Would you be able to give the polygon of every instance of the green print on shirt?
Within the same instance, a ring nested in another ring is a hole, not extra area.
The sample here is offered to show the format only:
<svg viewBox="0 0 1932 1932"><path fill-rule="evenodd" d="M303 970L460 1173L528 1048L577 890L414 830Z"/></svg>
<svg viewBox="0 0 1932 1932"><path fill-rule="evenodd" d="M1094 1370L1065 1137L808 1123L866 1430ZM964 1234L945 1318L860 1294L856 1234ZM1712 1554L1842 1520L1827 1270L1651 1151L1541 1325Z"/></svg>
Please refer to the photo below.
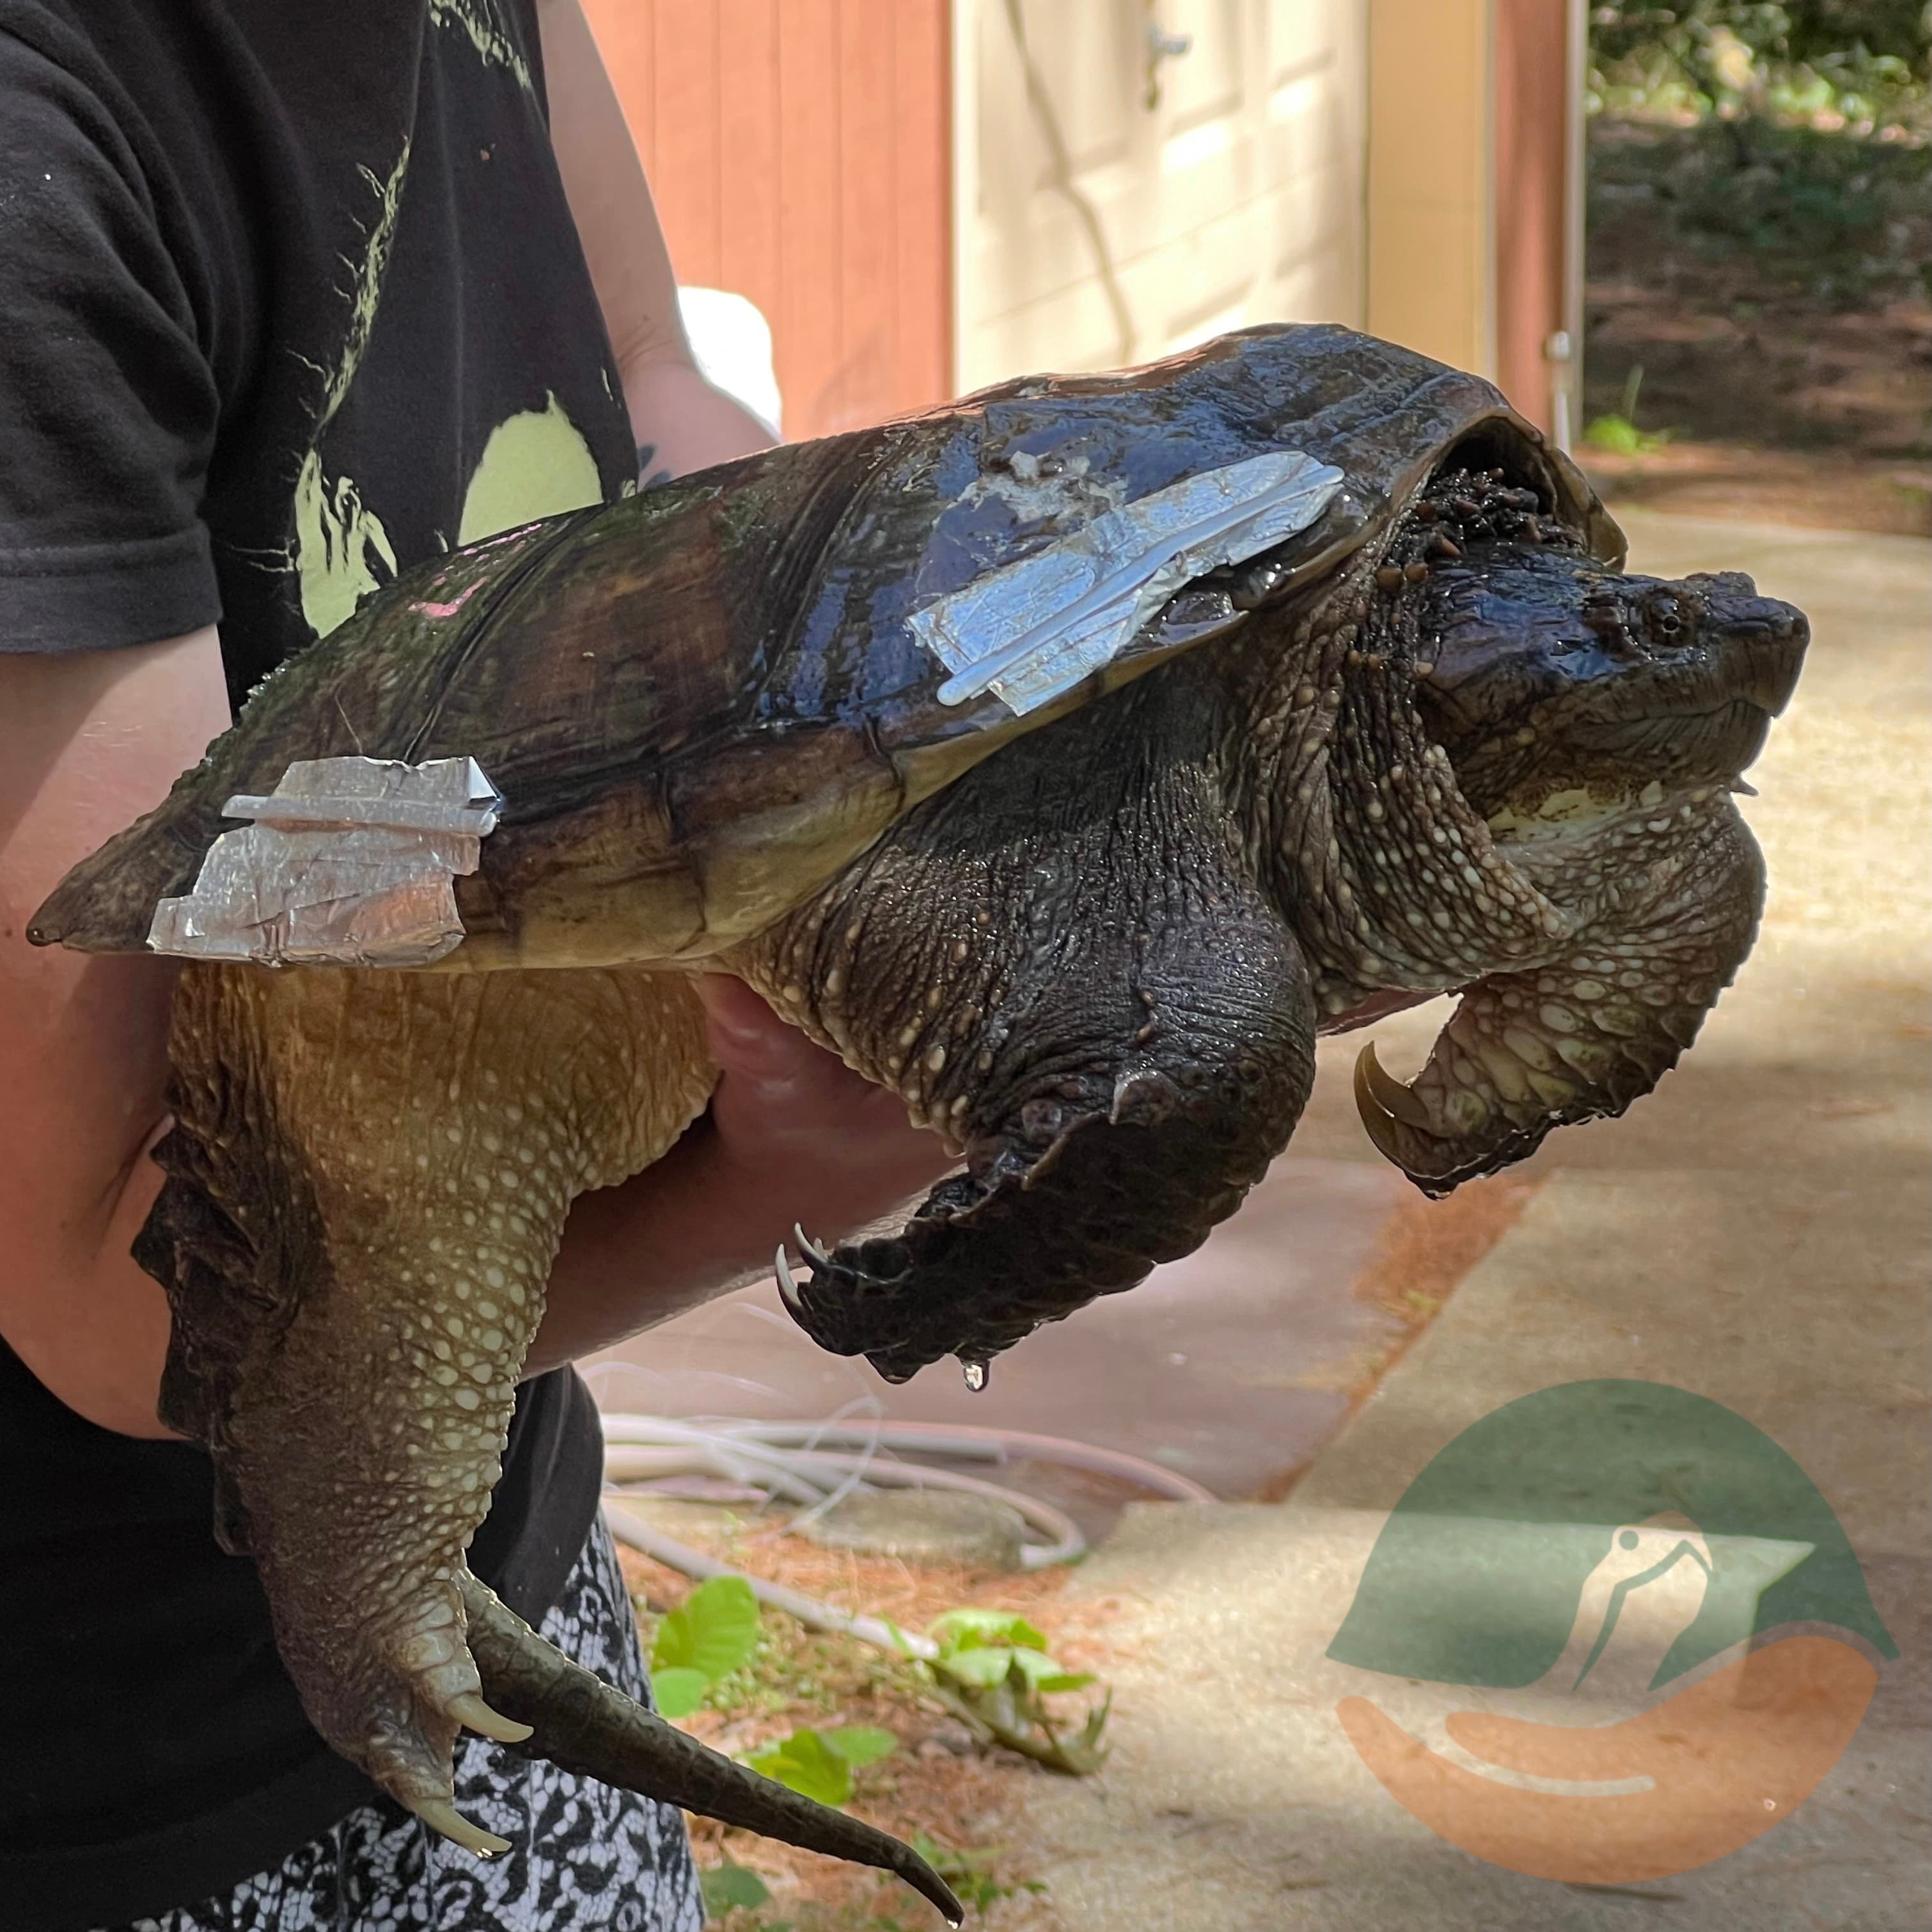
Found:
<svg viewBox="0 0 1932 1932"><path fill-rule="evenodd" d="M346 473L331 476L324 465L320 447L352 383L373 333L410 156L407 142L386 179L366 168L361 171L377 199L378 212L359 263L350 263L350 322L340 359L330 373L295 488L290 565L297 572L303 616L317 638L326 636L353 612L360 598L395 576L398 557L380 517L365 504L356 478ZM493 429L467 485L456 542L464 544L546 516L597 503L604 494L595 458L586 440L553 394L547 393L544 410L516 412ZM430 0L431 26L459 33L485 64L506 69L527 92L533 85L526 64L500 22L492 0Z"/></svg>
<svg viewBox="0 0 1932 1932"><path fill-rule="evenodd" d="M500 66L513 74L526 94L534 91L534 83L526 62L502 25L494 0L430 0L429 17L434 27L451 27L466 34L479 56L488 64Z"/></svg>
<svg viewBox="0 0 1932 1932"><path fill-rule="evenodd" d="M294 548L304 616L318 638L326 635L352 613L360 598L396 574L398 559L380 518L364 506L354 480L345 475L331 484L324 474L319 452L311 448L304 460L296 494ZM381 577L370 568L372 559L387 567Z"/></svg>
<svg viewBox="0 0 1932 1932"><path fill-rule="evenodd" d="M491 433L466 490L457 542L465 545L518 525L600 502L604 494L596 462L586 441L553 394L548 394L545 410L519 412L499 424Z"/></svg>
<svg viewBox="0 0 1932 1932"><path fill-rule="evenodd" d="M326 476L320 444L347 394L372 333L390 247L394 234L410 152L407 142L386 180L365 168L360 171L377 195L379 211L360 265L352 265L349 326L337 367L329 373L310 445L298 473L295 494L292 562L298 574L303 615L318 638L326 635L352 612L360 596L384 580L370 567L372 558L386 566L386 576L394 575L396 555L380 518L364 507L353 478Z"/></svg>

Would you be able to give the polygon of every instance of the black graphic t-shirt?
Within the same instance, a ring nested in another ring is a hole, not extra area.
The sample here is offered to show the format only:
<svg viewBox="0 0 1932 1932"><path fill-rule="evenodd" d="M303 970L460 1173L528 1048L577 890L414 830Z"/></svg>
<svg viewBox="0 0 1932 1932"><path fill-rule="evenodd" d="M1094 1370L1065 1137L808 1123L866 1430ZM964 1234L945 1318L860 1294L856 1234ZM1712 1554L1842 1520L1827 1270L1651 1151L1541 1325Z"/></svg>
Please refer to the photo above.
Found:
<svg viewBox="0 0 1932 1932"><path fill-rule="evenodd" d="M0 650L108 650L176 636L218 620L232 697L342 620L362 593L440 549L629 489L635 450L603 325L551 153L532 0L0 0ZM274 1654L254 1567L214 1545L208 1466L197 1449L113 1436L68 1412L0 1345L0 1922L14 1932L108 1924L194 1903L270 1865L373 1793L308 1726ZM568 1371L526 1385L476 1567L527 1615L541 1614L576 1556L596 1505L599 1442L586 1394Z"/></svg>
<svg viewBox="0 0 1932 1932"><path fill-rule="evenodd" d="M413 560L532 518L612 496L634 478L634 452L608 345L549 147L530 0L0 0L0 646L51 651L154 641L223 616L224 647L236 694L352 610L356 597Z"/></svg>

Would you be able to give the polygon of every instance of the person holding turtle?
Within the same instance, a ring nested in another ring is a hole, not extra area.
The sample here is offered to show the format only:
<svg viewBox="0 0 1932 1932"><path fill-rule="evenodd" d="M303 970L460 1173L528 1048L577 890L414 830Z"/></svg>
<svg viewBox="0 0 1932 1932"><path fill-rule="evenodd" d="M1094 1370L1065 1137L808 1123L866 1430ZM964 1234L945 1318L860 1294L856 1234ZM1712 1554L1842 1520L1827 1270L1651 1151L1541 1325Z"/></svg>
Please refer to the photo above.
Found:
<svg viewBox="0 0 1932 1932"><path fill-rule="evenodd" d="M146 1154L164 1130L170 963L29 949L27 917L68 867L164 794L262 676L346 618L363 594L446 548L700 467L761 446L764 428L697 373L648 190L578 0L338 0L327 8L249 0L0 0L0 1217L10 1250L0 1282L0 1888L11 1932L470 1927L694 1928L703 1914L681 1822L668 1808L470 1739L458 1760L460 1802L512 1849L484 1864L386 1800L312 1730L277 1656L255 1568L215 1545L208 1462L155 1420L169 1319L161 1289L129 1256L162 1179ZM734 980L704 980L711 1051L722 1073L710 1109L664 1161L573 1208L490 1513L471 1551L478 1574L565 1650L634 1695L643 1678L630 1607L597 1510L601 1438L572 1360L763 1271L802 1197L835 1234L870 1221L946 1169L942 1144Z"/></svg>
<svg viewBox="0 0 1932 1932"><path fill-rule="evenodd" d="M988 1361L1043 1323L1190 1251L1287 1144L1309 1092L1317 1036L1457 994L1426 1066L1402 1082L1364 1048L1356 1096L1375 1144L1432 1194L1526 1157L1555 1127L1618 1114L1652 1090L1749 952L1762 866L1730 797L1799 671L1803 616L1743 578L1626 575L1622 538L1576 469L1480 378L1328 325L1269 324L1099 376L1022 378L948 407L812 444L746 454L716 476L613 503L634 481L632 422L667 469L745 450L752 440L695 378L646 199L580 16L436 0L399 54L394 20L169 15L121 1L81 29L52 0L0 0L22 112L0 212L12 355L8 920L45 958L184 950L158 1142L160 1021L156 982L14 963L5 1188L26 1252L2 1304L15 1502L1 1520L16 1750L1 1881L41 1925L686 1923L688 1862L659 1816L546 1771L506 1774L465 1733L899 1874L956 1923L960 1908L912 1847L784 1791L640 1708L641 1678L568 1378L526 1384L507 1472L499 1454L535 1354L542 1365L634 1328L770 1250L802 1198L821 1231L865 1217L943 1164L943 1180L896 1233L839 1242L777 1270L788 1308L820 1344L896 1381L946 1355L983 1386ZM407 794L383 824L450 832L451 899L422 908L370 854L371 759ZM484 1871L358 1801L267 1658L259 1601L200 1534L211 1503L222 1545L254 1557L302 1706L354 1765ZM166 803L123 829L224 710L206 626L220 600L230 702L302 645ZM865 1074L856 1096L742 990L700 1006L681 976L701 952ZM174 1316L159 1412L206 1447L116 1444L150 1426L165 1279ZM89 1561L137 1562L137 1618ZM328 57L346 23L368 33L356 77Z"/></svg>

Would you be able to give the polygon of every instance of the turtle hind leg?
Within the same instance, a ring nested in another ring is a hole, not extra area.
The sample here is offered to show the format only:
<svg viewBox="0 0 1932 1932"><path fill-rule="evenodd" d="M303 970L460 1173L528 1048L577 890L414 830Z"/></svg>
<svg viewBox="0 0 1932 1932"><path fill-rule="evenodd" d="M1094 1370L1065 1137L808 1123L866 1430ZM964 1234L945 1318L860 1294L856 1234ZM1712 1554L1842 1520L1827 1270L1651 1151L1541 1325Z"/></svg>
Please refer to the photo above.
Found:
<svg viewBox="0 0 1932 1932"><path fill-rule="evenodd" d="M722 1756L621 1694L550 1645L472 1576L460 1580L471 1648L492 1703L529 1721L530 1735L512 1748L577 1772L786 1843L896 1873L934 1904L956 1926L963 1916L957 1900L932 1868L908 1846L868 1825L814 1802Z"/></svg>
<svg viewBox="0 0 1932 1932"><path fill-rule="evenodd" d="M809 1256L812 1275L787 1297L806 1332L835 1353L862 1354L895 1381L950 1353L973 1372L1027 1333L1192 1250L1234 1208L1288 1139L1313 1075L1314 1005L1303 954L1240 845L1217 752L1225 736L1210 691L1159 675L1010 747L909 815L824 894L758 943L743 968L770 996L963 1148L968 1171L938 1186L899 1234Z"/></svg>
<svg viewBox="0 0 1932 1932"><path fill-rule="evenodd" d="M164 1412L208 1445L217 1469L222 1533L255 1558L268 1594L280 1652L319 1731L406 1806L476 1850L492 1849L452 1808L451 1749L463 1726L507 1740L523 1731L489 1706L465 1637L464 1556L497 1479L518 1376L571 1199L654 1160L701 1105L711 1082L697 1003L680 983L630 973L434 975L199 966L183 974L172 1041L176 1126L158 1152L170 1174L139 1251L168 1289L175 1318Z"/></svg>

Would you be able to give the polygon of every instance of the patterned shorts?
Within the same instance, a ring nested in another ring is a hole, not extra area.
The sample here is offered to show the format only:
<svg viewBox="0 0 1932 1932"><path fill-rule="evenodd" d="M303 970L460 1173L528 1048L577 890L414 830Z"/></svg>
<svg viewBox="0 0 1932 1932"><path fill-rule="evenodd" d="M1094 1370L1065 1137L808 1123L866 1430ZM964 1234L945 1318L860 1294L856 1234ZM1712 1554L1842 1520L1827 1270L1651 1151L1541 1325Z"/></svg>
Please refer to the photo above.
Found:
<svg viewBox="0 0 1932 1932"><path fill-rule="evenodd" d="M481 1738L459 1744L455 1762L457 1808L480 1825L512 1841L509 1852L482 1862L410 1817L372 1805L352 1812L326 1834L225 1895L136 1922L124 1932L698 1932L704 1916L686 1834L678 1811L540 1762L514 1759ZM649 1696L632 1611L610 1536L600 1516L541 1633L566 1653L640 1702Z"/></svg>

